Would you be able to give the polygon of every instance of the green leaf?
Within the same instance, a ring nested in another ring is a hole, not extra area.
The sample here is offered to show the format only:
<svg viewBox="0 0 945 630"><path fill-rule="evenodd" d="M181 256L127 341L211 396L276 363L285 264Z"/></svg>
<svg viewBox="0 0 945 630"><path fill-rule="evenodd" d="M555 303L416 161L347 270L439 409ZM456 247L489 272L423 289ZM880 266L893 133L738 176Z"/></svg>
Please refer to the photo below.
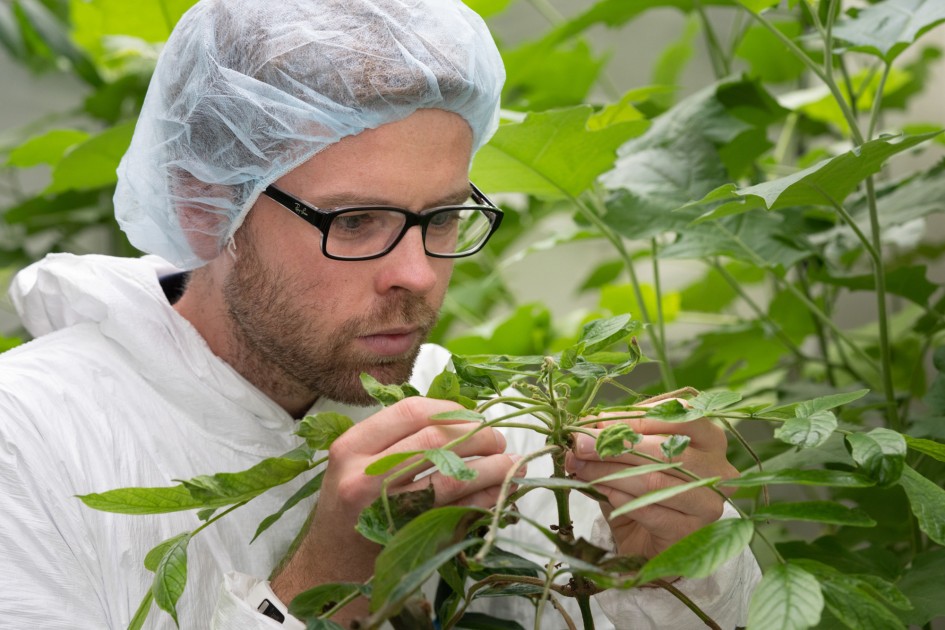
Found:
<svg viewBox="0 0 945 630"><path fill-rule="evenodd" d="M807 412L800 406L795 410L797 417L788 419L783 425L775 430L774 436L784 442L803 448L811 448L823 444L837 427L837 418L831 411L815 411L809 415L801 415Z"/></svg>
<svg viewBox="0 0 945 630"><path fill-rule="evenodd" d="M887 271L885 279L887 293L903 297L921 306L927 306L931 297L940 286L927 279L927 267L922 265L915 265L896 269L891 271ZM845 287L854 291L863 291L876 292L875 277L871 274L837 277L818 273L814 277L818 280L830 285Z"/></svg>
<svg viewBox="0 0 945 630"><path fill-rule="evenodd" d="M656 463L627 467L619 471L594 480L590 483L595 484L606 483L612 481L661 471L673 468L680 468L680 463Z"/></svg>
<svg viewBox="0 0 945 630"><path fill-rule="evenodd" d="M699 409L687 407L677 400L672 399L647 409L645 413L645 417L659 420L665 422L680 423L693 421L703 417L703 411Z"/></svg>
<svg viewBox="0 0 945 630"><path fill-rule="evenodd" d="M704 413L723 409L732 405L742 400L742 395L736 392L730 391L715 391L713 392L701 392L694 398L688 401L692 408L700 411Z"/></svg>
<svg viewBox="0 0 945 630"><path fill-rule="evenodd" d="M512 0L464 0L464 3L484 18L493 16L504 11L512 2Z"/></svg>
<svg viewBox="0 0 945 630"><path fill-rule="evenodd" d="M277 512L268 516L260 522L254 535L250 543L254 542L261 534L277 521L290 509L303 500L313 495L320 490L326 471L322 471L307 482L289 498Z"/></svg>
<svg viewBox="0 0 945 630"><path fill-rule="evenodd" d="M303 620L321 615L329 608L353 594L359 592L366 595L370 589L361 584L353 583L334 583L320 585L298 594L291 602L289 606L289 614Z"/></svg>
<svg viewBox="0 0 945 630"><path fill-rule="evenodd" d="M267 458L247 470L234 473L219 473L212 475L205 475L182 481L183 485L197 501L201 502L201 507L217 507L247 501L272 488L284 484L311 468L312 462L296 451L281 457Z"/></svg>
<svg viewBox="0 0 945 630"><path fill-rule="evenodd" d="M371 599L371 610L376 611L387 601L403 580L415 570L426 566L424 561L430 559L457 537L460 524L467 516L482 513L475 509L455 506L434 509L421 514L398 531L377 557ZM449 547L453 555L465 547L461 546L454 551ZM462 545L469 543L475 541L467 540Z"/></svg>
<svg viewBox="0 0 945 630"><path fill-rule="evenodd" d="M636 582L642 584L661 578L673 576L681 576L695 579L709 576L724 563L741 553L749 543L754 533L754 527L751 521L739 519L721 519L685 537L649 560L639 572Z"/></svg>
<svg viewBox="0 0 945 630"><path fill-rule="evenodd" d="M124 488L78 496L81 501L89 507L101 511L125 514L159 514L206 507L206 502L197 499L182 485L168 487Z"/></svg>
<svg viewBox="0 0 945 630"><path fill-rule="evenodd" d="M112 127L74 146L56 165L52 173L52 181L45 193L59 193L70 190L88 190L114 184L117 180L116 170L120 160L129 146L135 122L132 120Z"/></svg>
<svg viewBox="0 0 945 630"><path fill-rule="evenodd" d="M309 447L315 450L327 450L336 439L355 424L348 416L333 412L321 412L314 415L310 415L303 418L296 429L295 434L303 438Z"/></svg>
<svg viewBox="0 0 945 630"><path fill-rule="evenodd" d="M832 201L841 205L862 181L878 172L889 158L936 137L941 131L911 136L885 136L867 142L849 151L787 176L748 187L732 191L733 196L739 199L745 211L761 206L769 210L779 210L800 206L832 206ZM731 215L736 211L728 204L724 204L702 218L712 217L718 214Z"/></svg>
<svg viewBox="0 0 945 630"><path fill-rule="evenodd" d="M84 131L72 129L54 129L38 136L33 137L9 153L7 165L23 168L27 168L41 164L56 164L67 150L89 138L89 134Z"/></svg>
<svg viewBox="0 0 945 630"><path fill-rule="evenodd" d="M880 487L889 487L898 481L902 473L907 448L905 438L897 432L882 428L877 428L867 433L853 433L846 436L846 441L850 448L851 454L854 460L861 468L866 475L875 480Z"/></svg>
<svg viewBox="0 0 945 630"><path fill-rule="evenodd" d="M126 630L141 630L150 613L151 608L154 600L153 592L149 589L128 625Z"/></svg>
<svg viewBox="0 0 945 630"><path fill-rule="evenodd" d="M539 477L537 478L514 478L512 482L516 484L521 488L541 488L553 490L577 490L599 501L606 501L607 497L594 488L592 483L588 482L584 482L576 479L552 477Z"/></svg>
<svg viewBox="0 0 945 630"><path fill-rule="evenodd" d="M738 3L752 12L757 14L780 4L780 0L737 0Z"/></svg>
<svg viewBox="0 0 945 630"><path fill-rule="evenodd" d="M613 260L599 265L590 273L578 289L578 292L583 292L602 287L615 281L624 270L626 266L622 260Z"/></svg>
<svg viewBox="0 0 945 630"><path fill-rule="evenodd" d="M93 56L100 58L104 55L103 40L109 36L122 35L156 43L166 41L173 27L184 12L194 4L197 0L138 0L133 5L122 0L95 0L84 2L71 2L70 7L73 26L73 38L84 48L92 52Z"/></svg>
<svg viewBox="0 0 945 630"><path fill-rule="evenodd" d="M502 102L505 107L530 111L539 111L582 104L596 81L606 61L605 57L595 56L593 50L586 42L578 41L564 44L545 39L526 43L513 50L506 50L501 53L506 69L506 79L502 95Z"/></svg>
<svg viewBox="0 0 945 630"><path fill-rule="evenodd" d="M389 594L382 600L378 600L378 610L383 612L399 610L403 603L436 573L439 567L466 549L482 543L482 539L472 538L458 542L438 551L434 556L424 556L425 561L412 568L409 572L404 573L393 586ZM372 607L375 600L372 595Z"/></svg>
<svg viewBox="0 0 945 630"><path fill-rule="evenodd" d="M790 520L807 521L857 527L872 527L877 524L866 512L858 508L849 508L838 503L827 501L808 501L792 503L777 503L757 509L751 516L754 520Z"/></svg>
<svg viewBox="0 0 945 630"><path fill-rule="evenodd" d="M685 12L691 12L695 10L698 2L698 6L735 6L735 0L635 0L631 3L624 0L602 0L591 6L588 10L560 26L548 36L557 39L572 37L597 24L601 24L611 28L619 27L643 13L650 10L664 8L673 8Z"/></svg>
<svg viewBox="0 0 945 630"><path fill-rule="evenodd" d="M812 413L833 409L857 400L866 395L871 390L865 389L849 392L841 393L815 398L811 400L773 407L769 407L757 413L762 416L778 412L790 415L810 415ZM800 408L804 410L799 414L795 411Z"/></svg>
<svg viewBox="0 0 945 630"><path fill-rule="evenodd" d="M862 581L838 574L832 579L822 580L821 587L827 608L844 624L852 630L888 630L905 627L901 621L884 605L879 600L871 589L865 588Z"/></svg>
<svg viewBox="0 0 945 630"><path fill-rule="evenodd" d="M903 619L908 623L918 626L923 626L934 618L945 616L945 600L942 596L941 580L945 572L945 549L938 548L916 555L912 560L911 565L904 573L896 585L913 605L913 610L903 614Z"/></svg>
<svg viewBox="0 0 945 630"><path fill-rule="evenodd" d="M741 39L734 53L748 64L750 75L769 83L784 83L797 80L804 72L806 66L788 48L780 39L775 36L765 26L757 25L748 29ZM771 19L771 25L790 39L798 37L803 30L799 21L784 21Z"/></svg>
<svg viewBox="0 0 945 630"><path fill-rule="evenodd" d="M667 460L671 460L680 455L688 446L691 440L689 435L674 434L666 438L660 445L660 449L663 455Z"/></svg>
<svg viewBox="0 0 945 630"><path fill-rule="evenodd" d="M469 468L467 464L454 452L448 449L438 449L427 450L424 454L425 458L435 465L440 472L445 475L463 481L470 481L476 478L478 474L474 469Z"/></svg>
<svg viewBox="0 0 945 630"><path fill-rule="evenodd" d="M945 462L945 444L931 440L920 438L914 438L910 436L904 436L907 446L911 449L929 456L941 462Z"/></svg>
<svg viewBox="0 0 945 630"><path fill-rule="evenodd" d="M591 131L586 128L593 109L589 106L578 106L573 108L529 114L523 122L502 125L490 142L477 153L470 177L485 189L497 192L520 192L551 198L578 195L590 187L598 175L611 168L616 157L615 150L629 138L641 132L647 123L641 121L620 123L598 130Z"/></svg>
<svg viewBox="0 0 945 630"><path fill-rule="evenodd" d="M873 480L863 475L851 472L839 470L830 470L783 469L775 471L766 471L747 473L737 478L723 481L720 485L735 487L754 487L765 485L792 484L814 486L860 488L876 485Z"/></svg>
<svg viewBox="0 0 945 630"><path fill-rule="evenodd" d="M935 0L887 0L863 9L855 17L838 22L833 29L834 36L851 44L853 49L873 54L890 63L924 33L945 21L945 5Z"/></svg>
<svg viewBox="0 0 945 630"><path fill-rule="evenodd" d="M392 454L381 458L368 465L365 469L365 474L375 476L384 474L388 472L405 461L423 453L423 451L405 451Z"/></svg>
<svg viewBox="0 0 945 630"><path fill-rule="evenodd" d="M458 361L456 355L473 354L493 354L526 355L544 353L551 333L551 314L546 305L535 303L528 303L519 307L507 317L478 328L471 334L451 339L447 343L448 348L454 355L454 367L461 379L465 379L461 365Z"/></svg>
<svg viewBox="0 0 945 630"><path fill-rule="evenodd" d="M598 435L595 442L595 450L601 458L614 457L633 450L633 445L638 443L642 440L642 436L636 432L628 425L619 423L610 425L604 428ZM625 443L629 442L629 446Z"/></svg>
<svg viewBox="0 0 945 630"><path fill-rule="evenodd" d="M367 393L373 398L386 407L394 404L402 400L410 395L406 389L410 385L386 385L381 383L368 373L362 373L360 376L361 383Z"/></svg>
<svg viewBox="0 0 945 630"><path fill-rule="evenodd" d="M640 322L631 319L630 315L622 314L610 318L594 320L584 326L579 339L579 343L583 344L583 355L589 355L608 348L613 345L640 331L642 327Z"/></svg>
<svg viewBox="0 0 945 630"><path fill-rule="evenodd" d="M67 31L67 27L39 0L18 0L14 5L14 9L41 41L43 45L52 51L54 57L60 57L68 60L74 69L77 76L81 78L90 85L96 87L102 85L102 80L95 67L81 49L74 44Z"/></svg>
<svg viewBox="0 0 945 630"><path fill-rule="evenodd" d="M182 539L188 539L192 536L190 532L185 532L163 541L151 549L146 556L143 563L145 568L151 572L156 572L162 559L167 555L168 550L180 543Z"/></svg>
<svg viewBox="0 0 945 630"><path fill-rule="evenodd" d="M906 466L899 481L908 496L912 512L916 516L920 529L939 545L945 545L945 490L917 472L910 467Z"/></svg>
<svg viewBox="0 0 945 630"><path fill-rule="evenodd" d="M175 542L167 547L163 556L155 569L155 575L152 587L155 602L163 610L170 614L178 626L176 605L184 591L187 579L187 549L190 539L190 534L175 538Z"/></svg>
<svg viewBox="0 0 945 630"><path fill-rule="evenodd" d="M380 497L360 513L358 523L355 528L362 536L385 547L392 537L395 531L400 529L413 519L434 508L435 494L432 484L420 490L399 493L389 496L389 504L393 520L394 531L390 530L388 518Z"/></svg>
<svg viewBox="0 0 945 630"><path fill-rule="evenodd" d="M714 484L721 480L721 477L711 477L697 480L677 485L646 493L618 507L611 512L609 519L612 520L622 515L647 506L661 502L693 489Z"/></svg>
<svg viewBox="0 0 945 630"><path fill-rule="evenodd" d="M820 620L824 602L819 583L816 578L796 565L788 563L776 565L765 574L752 595L749 610L748 627L769 630L801 630L817 625Z"/></svg>
<svg viewBox="0 0 945 630"><path fill-rule="evenodd" d="M673 322L679 313L680 299L678 292L664 291L658 295L654 286L647 284L641 284L637 286L643 299L642 305L637 298L636 289L632 283L602 286L599 303L601 308L614 314L631 314L638 315L642 318L643 309L654 317L661 308L664 322Z"/></svg>
<svg viewBox="0 0 945 630"><path fill-rule="evenodd" d="M460 392L461 388L458 376L453 372L449 370L445 370L434 378L426 394L427 397L436 399L456 401L460 396Z"/></svg>

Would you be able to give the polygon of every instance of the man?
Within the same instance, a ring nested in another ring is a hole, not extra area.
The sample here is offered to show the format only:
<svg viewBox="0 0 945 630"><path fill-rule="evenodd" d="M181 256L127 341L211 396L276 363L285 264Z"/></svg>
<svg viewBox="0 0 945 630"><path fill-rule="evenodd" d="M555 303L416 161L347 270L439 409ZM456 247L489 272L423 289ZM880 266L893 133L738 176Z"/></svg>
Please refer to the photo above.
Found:
<svg viewBox="0 0 945 630"><path fill-rule="evenodd" d="M366 580L379 549L352 531L359 511L379 495L379 479L364 475L365 465L388 453L441 446L471 428L463 423L432 423L429 416L457 407L451 402L412 398L384 410L369 409L357 375L364 371L387 383L412 379L421 392L449 358L442 349L421 345L443 300L454 257L476 252L496 226L498 213L466 180L471 157L495 129L503 71L498 54L482 22L459 2L203 0L182 18L161 56L130 149L120 168L115 212L134 244L157 257L132 260L56 255L21 272L11 293L36 340L4 356L0 373L0 577L0 628L124 628L134 615L151 577L141 568L145 552L155 543L200 525L191 512L133 518L88 510L72 496L117 487L167 485L171 479L245 468L295 447L294 422L308 411L340 410L361 421L334 444L317 506L296 547L286 556L288 545L307 517L305 505L294 509L250 546L246 539L263 517L276 511L298 485L266 494L205 530L191 542L187 590L178 607L181 628L300 628L297 619L278 620L295 594L322 583ZM594 537L621 553L652 555L722 513L722 501L706 490L607 523L598 508L577 510L576 527L595 525ZM421 481L405 479L395 491L434 485L438 504L492 506L502 479L535 444L533 435L484 430L458 448L479 475L465 485L437 474ZM600 620L618 627L698 627L702 623L672 597L656 588L598 595ZM678 582L679 588L725 626L741 622L757 568L748 552L705 580ZM722 433L706 422L677 427L638 424L655 453L662 433L685 431L694 438L686 464L699 475L731 475ZM590 479L637 462L631 456L601 463L581 440L567 464L578 477ZM453 207L473 203L474 239L460 244L440 236L458 215ZM616 507L647 489L624 481L601 487ZM550 503L533 493L521 509L539 514ZM177 270L191 271L180 299L171 286ZM341 622L365 613L358 601L336 617ZM155 611L149 627L172 627L170 617ZM652 487L680 482L658 475L642 482Z"/></svg>

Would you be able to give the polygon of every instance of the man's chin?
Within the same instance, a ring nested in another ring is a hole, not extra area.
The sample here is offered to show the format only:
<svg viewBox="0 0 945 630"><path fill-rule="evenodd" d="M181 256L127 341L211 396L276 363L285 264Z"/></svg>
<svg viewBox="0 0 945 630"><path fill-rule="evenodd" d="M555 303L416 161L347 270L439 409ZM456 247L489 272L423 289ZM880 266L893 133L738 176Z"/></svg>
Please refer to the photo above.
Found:
<svg viewBox="0 0 945 630"><path fill-rule="evenodd" d="M345 404L364 407L378 405L377 401L365 390L361 380L361 374L368 374L383 385L400 385L408 382L412 374L416 353L408 359L403 359L366 365L351 369L345 384L337 383L335 387L331 387L323 394L332 399Z"/></svg>

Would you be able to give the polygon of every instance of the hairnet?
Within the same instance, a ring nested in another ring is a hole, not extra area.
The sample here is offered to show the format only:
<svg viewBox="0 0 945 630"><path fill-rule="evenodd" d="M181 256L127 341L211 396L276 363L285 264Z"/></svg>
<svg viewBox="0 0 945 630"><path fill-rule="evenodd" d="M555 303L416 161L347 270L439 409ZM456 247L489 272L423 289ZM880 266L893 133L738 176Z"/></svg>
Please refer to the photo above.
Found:
<svg viewBox="0 0 945 630"><path fill-rule="evenodd" d="M265 187L341 138L406 117L420 108L439 108L460 114L472 128L474 152L486 142L496 128L504 69L494 43L482 19L457 0L202 0L183 15L160 55L131 143L119 166L115 203L117 219L135 247L164 258L184 269L197 268L220 253Z"/></svg>

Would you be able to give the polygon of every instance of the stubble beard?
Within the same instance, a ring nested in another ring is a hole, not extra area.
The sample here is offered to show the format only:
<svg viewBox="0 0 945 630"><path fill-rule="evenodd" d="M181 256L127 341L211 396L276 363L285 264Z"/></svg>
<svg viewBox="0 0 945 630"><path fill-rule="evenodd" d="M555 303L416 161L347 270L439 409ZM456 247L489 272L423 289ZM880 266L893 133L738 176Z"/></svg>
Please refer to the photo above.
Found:
<svg viewBox="0 0 945 630"><path fill-rule="evenodd" d="M239 244L237 259L224 285L224 298L238 348L241 373L262 390L310 397L311 401L324 397L347 404L365 406L376 404L363 388L359 375L366 372L384 384L399 384L409 381L422 342L436 323L438 312L421 297L402 291L373 306L370 311L354 315L333 331L321 326L319 313L329 313L333 307L333 295L318 295L318 283L306 278L289 276L284 270L265 267L248 238ZM357 348L355 344L357 337L373 332L407 325L418 327L420 334L414 347L401 355L378 356ZM302 299L303 293L317 297Z"/></svg>

